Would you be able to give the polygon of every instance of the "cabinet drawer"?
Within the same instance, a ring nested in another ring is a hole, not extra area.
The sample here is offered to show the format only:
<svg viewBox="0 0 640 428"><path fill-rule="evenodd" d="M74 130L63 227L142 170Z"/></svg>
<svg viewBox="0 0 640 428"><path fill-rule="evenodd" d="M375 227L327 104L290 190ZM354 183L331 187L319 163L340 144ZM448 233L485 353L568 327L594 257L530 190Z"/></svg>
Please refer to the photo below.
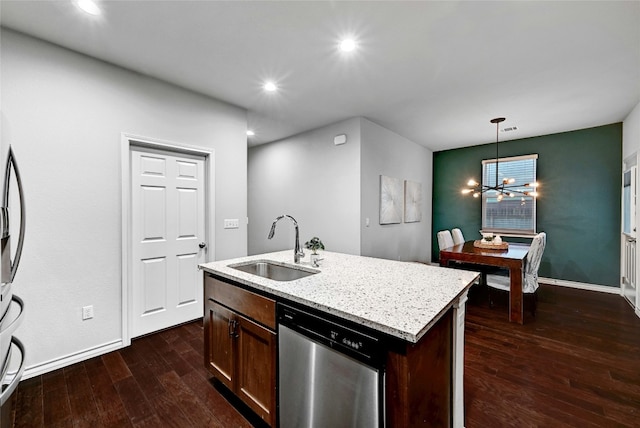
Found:
<svg viewBox="0 0 640 428"><path fill-rule="evenodd" d="M212 299L227 307L252 319L274 330L276 325L275 316L275 301L265 297L216 279L208 275L205 275L205 286L206 298Z"/></svg>

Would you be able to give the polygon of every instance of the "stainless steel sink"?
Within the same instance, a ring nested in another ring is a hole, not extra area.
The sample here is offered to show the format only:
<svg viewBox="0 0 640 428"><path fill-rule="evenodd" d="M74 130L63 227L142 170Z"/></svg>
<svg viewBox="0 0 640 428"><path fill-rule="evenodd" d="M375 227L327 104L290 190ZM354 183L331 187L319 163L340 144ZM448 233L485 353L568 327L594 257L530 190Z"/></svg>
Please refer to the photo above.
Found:
<svg viewBox="0 0 640 428"><path fill-rule="evenodd" d="M229 265L231 268L248 273L266 278L277 281L290 281L306 277L318 273L318 271L308 270L303 268L291 267L266 261L253 261L234 265Z"/></svg>

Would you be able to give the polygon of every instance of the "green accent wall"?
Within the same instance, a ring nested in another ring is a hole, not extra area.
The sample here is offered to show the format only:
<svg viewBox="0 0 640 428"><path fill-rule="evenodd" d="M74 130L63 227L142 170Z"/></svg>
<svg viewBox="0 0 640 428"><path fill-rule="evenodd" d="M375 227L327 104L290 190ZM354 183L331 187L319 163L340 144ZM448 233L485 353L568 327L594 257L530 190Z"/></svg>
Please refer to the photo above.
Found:
<svg viewBox="0 0 640 428"><path fill-rule="evenodd" d="M540 184L537 206L537 232L547 232L547 244L539 271L541 277L618 287L620 272L622 141L622 122L609 125L557 134L500 142L500 158L538 153L537 179ZM441 230L459 227L467 240L480 238L481 220L481 200L459 192L470 178L481 179L481 160L495 158L495 142L488 144L438 152L433 155L433 210L432 247L433 261L437 261L439 252L436 233ZM513 242L516 238L505 238Z"/></svg>

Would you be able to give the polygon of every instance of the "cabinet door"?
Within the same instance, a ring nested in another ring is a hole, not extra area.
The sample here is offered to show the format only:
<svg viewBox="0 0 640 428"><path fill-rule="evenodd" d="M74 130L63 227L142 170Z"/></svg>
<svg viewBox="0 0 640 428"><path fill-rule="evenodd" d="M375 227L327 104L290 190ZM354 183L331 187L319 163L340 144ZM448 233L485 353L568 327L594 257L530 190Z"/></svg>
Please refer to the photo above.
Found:
<svg viewBox="0 0 640 428"><path fill-rule="evenodd" d="M238 366L237 377L237 393L243 401L271 426L275 426L276 380L276 334L240 315L237 315L238 319L237 356L236 362Z"/></svg>
<svg viewBox="0 0 640 428"><path fill-rule="evenodd" d="M205 345L205 356L208 370L220 381L231 390L234 390L233 384L235 375L234 350L234 344L237 328L234 328L237 322L235 313L208 299L206 307L206 313L205 332L206 336Z"/></svg>

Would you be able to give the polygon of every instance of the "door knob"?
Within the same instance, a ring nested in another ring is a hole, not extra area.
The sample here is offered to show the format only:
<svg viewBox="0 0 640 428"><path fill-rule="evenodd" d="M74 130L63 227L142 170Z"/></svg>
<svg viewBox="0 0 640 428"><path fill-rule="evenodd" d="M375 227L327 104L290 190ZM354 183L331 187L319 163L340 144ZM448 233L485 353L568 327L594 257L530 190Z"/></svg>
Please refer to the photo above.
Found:
<svg viewBox="0 0 640 428"><path fill-rule="evenodd" d="M199 249L200 248L202 249L206 247L206 243L205 242L201 242L199 245Z"/></svg>

